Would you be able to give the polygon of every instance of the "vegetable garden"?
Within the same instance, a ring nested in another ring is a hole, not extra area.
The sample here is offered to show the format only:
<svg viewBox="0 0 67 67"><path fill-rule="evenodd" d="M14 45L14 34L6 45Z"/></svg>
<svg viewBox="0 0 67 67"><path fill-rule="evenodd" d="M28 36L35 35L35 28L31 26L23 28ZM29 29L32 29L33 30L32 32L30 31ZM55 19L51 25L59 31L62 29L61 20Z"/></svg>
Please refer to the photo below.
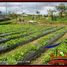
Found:
<svg viewBox="0 0 67 67"><path fill-rule="evenodd" d="M56 54L55 53L54 51L57 50L55 49L61 50L65 52L67 51L67 45L66 47L67 42L67 38L63 38L64 36L65 34L66 36L67 31L67 27L65 26L59 26L61 27L57 26L50 26L35 24L36 25L32 24L28 23L30 24L12 24L4 25L0 25L0 65L4 64L5 65L29 65L36 64L34 65L38 64L38 65L41 64L47 64L47 61L49 61L50 57L49 55L52 53ZM60 44L60 45L51 49L45 47L51 45L58 43L59 42L63 42L61 43ZM40 64L38 61L38 59L40 59ZM34 42L36 43L33 43Z"/></svg>

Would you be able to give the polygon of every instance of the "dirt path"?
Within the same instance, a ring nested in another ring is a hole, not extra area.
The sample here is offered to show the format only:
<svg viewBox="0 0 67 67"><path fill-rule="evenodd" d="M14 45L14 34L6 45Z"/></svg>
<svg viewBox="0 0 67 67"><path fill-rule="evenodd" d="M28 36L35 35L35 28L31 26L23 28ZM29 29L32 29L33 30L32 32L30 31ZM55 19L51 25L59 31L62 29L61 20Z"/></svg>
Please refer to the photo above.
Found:
<svg viewBox="0 0 67 67"><path fill-rule="evenodd" d="M67 38L67 32L63 37L63 38Z"/></svg>

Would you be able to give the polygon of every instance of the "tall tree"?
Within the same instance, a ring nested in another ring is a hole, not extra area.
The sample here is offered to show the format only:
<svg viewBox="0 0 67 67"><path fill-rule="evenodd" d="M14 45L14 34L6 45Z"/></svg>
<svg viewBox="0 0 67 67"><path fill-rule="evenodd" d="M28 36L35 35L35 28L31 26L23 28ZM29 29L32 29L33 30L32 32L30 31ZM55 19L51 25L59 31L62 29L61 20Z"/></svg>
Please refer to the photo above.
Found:
<svg viewBox="0 0 67 67"><path fill-rule="evenodd" d="M0 11L0 14L2 14L2 11Z"/></svg>
<svg viewBox="0 0 67 67"><path fill-rule="evenodd" d="M39 15L41 13L38 11L35 12Z"/></svg>
<svg viewBox="0 0 67 67"><path fill-rule="evenodd" d="M53 21L53 11L49 9L48 12L48 16L49 18L50 16Z"/></svg>
<svg viewBox="0 0 67 67"><path fill-rule="evenodd" d="M36 17L39 17L40 20L39 14L41 13L38 11L36 11L36 13L38 16Z"/></svg>
<svg viewBox="0 0 67 67"><path fill-rule="evenodd" d="M56 6L56 9L59 11L60 15L59 13L60 17L63 17L63 12L65 12L66 8L65 4L61 4L63 3L59 4L60 5Z"/></svg>
<svg viewBox="0 0 67 67"><path fill-rule="evenodd" d="M56 15L53 14L56 13L56 10L50 10L49 8L48 13L48 17L51 17L51 20L56 20Z"/></svg>

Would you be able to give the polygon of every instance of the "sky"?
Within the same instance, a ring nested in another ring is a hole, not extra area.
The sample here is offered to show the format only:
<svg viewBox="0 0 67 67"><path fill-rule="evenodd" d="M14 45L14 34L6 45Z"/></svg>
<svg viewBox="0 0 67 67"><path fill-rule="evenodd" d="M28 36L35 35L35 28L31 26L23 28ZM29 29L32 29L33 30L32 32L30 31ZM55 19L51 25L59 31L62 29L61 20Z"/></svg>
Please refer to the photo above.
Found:
<svg viewBox="0 0 67 67"><path fill-rule="evenodd" d="M37 9L39 12L40 10L40 14L48 14L48 10L51 9L52 10L56 10L55 6L59 5L60 3L64 3L66 6L67 4L66 2L0 2L0 11L5 12L6 12L6 9L8 13L9 12L14 12L20 14L24 12L24 13L29 14L36 14ZM7 5L7 9L6 8Z"/></svg>

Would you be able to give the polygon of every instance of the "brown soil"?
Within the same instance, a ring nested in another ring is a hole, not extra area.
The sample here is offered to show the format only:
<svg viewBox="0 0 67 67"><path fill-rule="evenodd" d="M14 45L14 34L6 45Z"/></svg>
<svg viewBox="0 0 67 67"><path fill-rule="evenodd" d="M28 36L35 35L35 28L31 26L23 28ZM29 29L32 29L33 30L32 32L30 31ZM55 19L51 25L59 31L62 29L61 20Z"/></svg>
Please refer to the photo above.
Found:
<svg viewBox="0 0 67 67"><path fill-rule="evenodd" d="M67 32L63 37L63 38L67 38Z"/></svg>

